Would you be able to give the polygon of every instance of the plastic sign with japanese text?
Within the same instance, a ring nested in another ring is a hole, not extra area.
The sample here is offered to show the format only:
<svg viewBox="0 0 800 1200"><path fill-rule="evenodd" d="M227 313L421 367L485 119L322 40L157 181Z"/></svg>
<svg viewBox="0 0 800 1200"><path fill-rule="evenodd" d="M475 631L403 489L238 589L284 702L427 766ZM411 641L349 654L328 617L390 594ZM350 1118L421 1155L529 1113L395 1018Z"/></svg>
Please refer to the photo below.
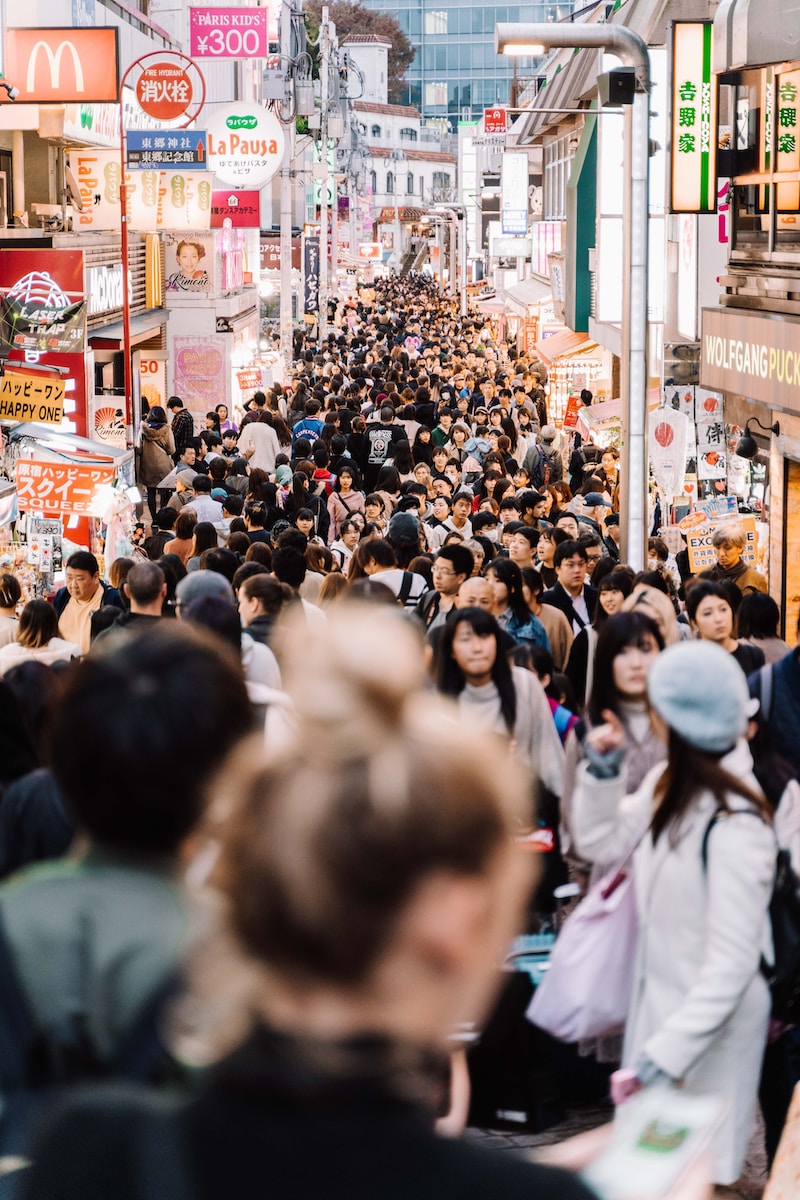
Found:
<svg viewBox="0 0 800 1200"><path fill-rule="evenodd" d="M715 213L717 205L716 168L717 134L717 83L711 67L712 21L677 22L673 25L672 54L671 192L670 205L672 212Z"/></svg>
<svg viewBox="0 0 800 1200"><path fill-rule="evenodd" d="M0 420L60 425L63 419L65 388L64 382L59 377L16 373L7 370L0 380Z"/></svg>
<svg viewBox="0 0 800 1200"><path fill-rule="evenodd" d="M108 489L114 482L116 468L112 465L59 463L19 459L16 465L16 486L19 507L23 510L90 516L102 516L108 505Z"/></svg>

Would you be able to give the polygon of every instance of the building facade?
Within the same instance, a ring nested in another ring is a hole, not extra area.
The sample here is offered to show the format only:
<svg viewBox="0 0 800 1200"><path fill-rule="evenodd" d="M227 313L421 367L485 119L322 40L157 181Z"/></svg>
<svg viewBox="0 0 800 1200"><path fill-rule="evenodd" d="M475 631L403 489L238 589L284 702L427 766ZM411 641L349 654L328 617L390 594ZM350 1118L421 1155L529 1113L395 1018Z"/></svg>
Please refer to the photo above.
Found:
<svg viewBox="0 0 800 1200"><path fill-rule="evenodd" d="M440 120L453 132L459 121L470 121L481 115L484 108L509 103L514 75L514 62L495 55L494 30L497 22L550 22L564 19L579 5L573 0L539 0L527 4L479 6L463 0L445 5L414 0L365 0L365 6L393 15L417 52L408 74L406 103L420 111L424 121ZM518 78L525 79L536 73L536 61L520 59L517 63Z"/></svg>

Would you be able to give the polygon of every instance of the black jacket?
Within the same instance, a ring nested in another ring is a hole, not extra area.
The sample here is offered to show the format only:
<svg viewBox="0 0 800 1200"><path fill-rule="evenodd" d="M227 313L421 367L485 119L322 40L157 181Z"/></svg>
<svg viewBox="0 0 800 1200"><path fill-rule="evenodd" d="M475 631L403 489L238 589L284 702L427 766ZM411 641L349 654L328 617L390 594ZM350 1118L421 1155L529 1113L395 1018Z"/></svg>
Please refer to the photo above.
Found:
<svg viewBox="0 0 800 1200"><path fill-rule="evenodd" d="M557 582L554 587L544 592L542 596L542 603L548 604L561 610L572 625L574 620L578 619L579 624L586 625L577 616L570 597L561 584ZM583 592L590 621L593 619L597 601L598 591L590 585L584 584Z"/></svg>
<svg viewBox="0 0 800 1200"><path fill-rule="evenodd" d="M28 1200L158 1200L163 1197L199 1200L263 1200L403 1200L593 1200L591 1192L574 1176L503 1153L435 1136L428 1112L393 1094L383 1081L367 1072L332 1081L304 1064L301 1069L285 1055L281 1039L260 1028L241 1049L220 1065L191 1104L170 1111L142 1093L103 1091L73 1102L47 1130L33 1155L34 1161L21 1195ZM148 1156L143 1146L143 1128L149 1112L153 1135ZM142 1177L156 1177L161 1190L142 1188Z"/></svg>

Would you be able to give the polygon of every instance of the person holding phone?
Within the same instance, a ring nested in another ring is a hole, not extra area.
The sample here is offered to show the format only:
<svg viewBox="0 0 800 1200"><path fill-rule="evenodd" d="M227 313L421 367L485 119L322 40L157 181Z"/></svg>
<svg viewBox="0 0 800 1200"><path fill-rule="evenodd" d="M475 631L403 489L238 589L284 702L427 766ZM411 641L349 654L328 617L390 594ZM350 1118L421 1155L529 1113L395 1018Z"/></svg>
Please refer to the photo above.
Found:
<svg viewBox="0 0 800 1200"><path fill-rule="evenodd" d="M649 773L635 793L626 795L623 761L626 730L612 710L603 711L604 723L589 731L583 744L587 760L579 769L572 814L572 830L579 852L590 861L615 862L634 851L634 877L640 925L631 1008L626 1025L623 1064L634 1091L658 1081L674 1081L690 1093L723 1095L729 1106L713 1142L713 1179L725 1186L739 1178L751 1132L770 1009L769 990L760 970L762 956L769 961L772 953L769 914L777 847L770 810L755 776L745 736L751 709L745 677L737 663L721 646L706 641L682 643L664 650L653 665L648 678L649 705L667 729L667 760Z"/></svg>

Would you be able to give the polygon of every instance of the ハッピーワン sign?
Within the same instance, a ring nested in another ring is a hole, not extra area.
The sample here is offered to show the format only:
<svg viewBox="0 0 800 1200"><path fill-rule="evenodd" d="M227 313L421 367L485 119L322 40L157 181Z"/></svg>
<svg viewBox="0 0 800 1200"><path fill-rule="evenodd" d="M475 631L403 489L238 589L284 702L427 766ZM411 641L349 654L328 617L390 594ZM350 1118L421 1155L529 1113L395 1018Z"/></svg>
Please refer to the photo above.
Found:
<svg viewBox="0 0 800 1200"><path fill-rule="evenodd" d="M0 420L60 425L63 419L65 388L64 382L60 378L38 376L22 373L17 374L7 370L0 380Z"/></svg>
<svg viewBox="0 0 800 1200"><path fill-rule="evenodd" d="M241 102L223 107L207 120L208 148L208 168L214 172L218 179L229 185L250 189L259 188L271 180L279 169L284 149L284 132L277 117L255 103Z"/></svg>

